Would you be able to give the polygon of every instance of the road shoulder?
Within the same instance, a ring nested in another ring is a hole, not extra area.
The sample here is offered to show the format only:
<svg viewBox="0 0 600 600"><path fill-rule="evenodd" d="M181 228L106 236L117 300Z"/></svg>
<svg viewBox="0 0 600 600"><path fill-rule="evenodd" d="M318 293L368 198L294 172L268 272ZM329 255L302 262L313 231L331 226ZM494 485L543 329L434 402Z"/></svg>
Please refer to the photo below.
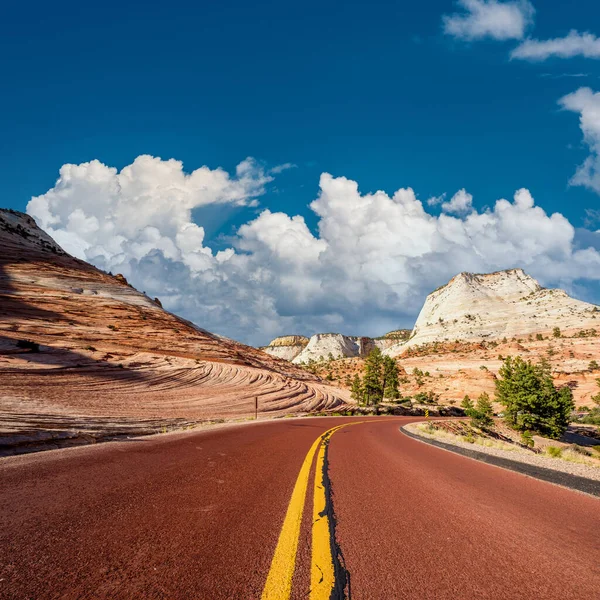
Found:
<svg viewBox="0 0 600 600"><path fill-rule="evenodd" d="M553 469L538 466L493 455L480 451L462 447L424 436L408 430L405 425L399 428L404 435L421 442L476 460L495 466L513 471L574 490L595 496L600 498L600 482L595 480L574 475Z"/></svg>

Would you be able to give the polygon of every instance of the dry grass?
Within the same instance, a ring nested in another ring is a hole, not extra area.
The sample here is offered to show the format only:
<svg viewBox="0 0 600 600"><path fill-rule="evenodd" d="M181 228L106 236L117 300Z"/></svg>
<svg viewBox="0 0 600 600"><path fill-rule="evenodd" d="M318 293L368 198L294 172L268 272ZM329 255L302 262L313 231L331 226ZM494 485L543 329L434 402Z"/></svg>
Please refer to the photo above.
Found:
<svg viewBox="0 0 600 600"><path fill-rule="evenodd" d="M430 425L420 424L416 427L422 433L436 439L445 440L451 443L458 441L461 441L474 444L485 447L509 451L514 451L520 449L513 445L499 440L495 440L484 436L478 435L474 432L466 436L461 436L453 434L447 431L433 428Z"/></svg>
<svg viewBox="0 0 600 600"><path fill-rule="evenodd" d="M586 456L570 448L565 448L560 454L557 458L570 462L578 464L600 468L600 461L592 457Z"/></svg>

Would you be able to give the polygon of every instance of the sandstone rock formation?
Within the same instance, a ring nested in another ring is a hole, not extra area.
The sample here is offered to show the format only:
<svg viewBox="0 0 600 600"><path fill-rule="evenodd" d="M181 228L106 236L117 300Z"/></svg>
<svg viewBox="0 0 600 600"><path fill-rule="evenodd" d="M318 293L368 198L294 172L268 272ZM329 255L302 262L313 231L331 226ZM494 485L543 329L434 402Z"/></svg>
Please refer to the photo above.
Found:
<svg viewBox="0 0 600 600"><path fill-rule="evenodd" d="M565 333L579 330L598 327L600 313L598 307L569 297L564 291L544 289L520 268L488 274L460 273L447 284L429 295L419 315L409 341L405 344L398 344L386 351L393 356L401 355L407 348L435 342L490 340L497 340L523 337L532 334L550 334L556 326Z"/></svg>
<svg viewBox="0 0 600 600"><path fill-rule="evenodd" d="M252 415L256 396L261 414L279 414L329 409L343 405L348 394L322 383L317 377L292 364L272 357L256 349L216 336L162 309L158 302L133 289L125 280L103 272L67 254L25 214L0 209L0 447L19 433L24 440L88 436L94 437L125 432L137 433L164 427L166 422L184 424L209 419Z"/></svg>
<svg viewBox="0 0 600 600"><path fill-rule="evenodd" d="M550 363L556 385L569 385L573 391L576 405L582 407L593 405L591 398L597 393L596 381L600 375L600 328L600 312L597 306L573 299L561 290L546 290L519 268L485 275L462 273L453 278L448 284L430 294L425 303L412 333L401 330L389 333L381 339L355 338L334 334L320 334L312 337L306 347L292 360L297 363L312 359L318 362L310 369L341 387L349 388L353 375L363 373L364 357L376 343L385 353L397 358L401 376L400 387L402 395L416 398L428 394L438 395L440 404L459 404L467 393L474 400L483 392L494 395L495 381L504 357L517 355L534 362L544 359ZM553 336L555 327L560 328L560 337ZM329 351L336 360L328 361Z"/></svg>
<svg viewBox="0 0 600 600"><path fill-rule="evenodd" d="M281 336L271 341L268 346L260 348L269 355L289 361L293 361L303 350L309 342L309 339L303 336L295 335L290 335L288 336Z"/></svg>
<svg viewBox="0 0 600 600"><path fill-rule="evenodd" d="M403 340L407 339L411 332L404 330L395 330L380 338L350 336L334 333L322 333L313 335L310 339L300 336L284 336L276 338L267 346L261 348L265 353L299 364L306 364L311 361L327 360L331 356L336 359L347 357L365 357L373 348L378 347L382 350L389 348Z"/></svg>

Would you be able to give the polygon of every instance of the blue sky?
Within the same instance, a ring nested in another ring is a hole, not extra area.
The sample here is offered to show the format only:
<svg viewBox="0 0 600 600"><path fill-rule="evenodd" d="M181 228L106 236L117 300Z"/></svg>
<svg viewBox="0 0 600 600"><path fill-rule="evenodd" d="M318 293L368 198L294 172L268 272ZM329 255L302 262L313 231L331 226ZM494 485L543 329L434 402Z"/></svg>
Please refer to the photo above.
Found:
<svg viewBox="0 0 600 600"><path fill-rule="evenodd" d="M227 248L241 225L255 219L264 209L304 217L310 231L318 237L319 216L308 206L319 194L319 178L322 172L356 181L362 194L383 190L391 196L400 187L412 187L421 201L467 188L479 212L524 186L547 213L560 212L576 228L598 229L600 223L586 223L586 209L599 208L598 193L589 186L568 185L577 168L589 155L575 110L562 110L558 100L582 87L600 90L600 62L594 58L550 56L542 61L510 59L510 52L526 38L562 38L572 30L585 33L596 22L600 33L600 4L539 2L522 36L480 35L470 39L445 32L442 16L469 12L450 0L433 0L425 3L391 2L268 2L122 3L104 2L101 6L70 2L8 5L4 10L0 46L0 74L4 86L0 101L4 206L24 211L31 198L52 189L61 166L97 160L119 170L144 154L182 161L187 173L205 165L232 173L239 162L252 155L265 171L288 162L296 166L271 175L257 202L223 203L193 208L193 221L205 229L204 245L215 250ZM342 315L339 321L315 321L309 326L357 327L356 319L322 306L312 314ZM415 315L412 309L373 320L369 333L393 321L405 324ZM596 278L584 283L576 278L567 283L589 297L596 288ZM173 306L203 324L207 313L174 302ZM257 337L241 324L226 328L229 335L243 329L243 339L255 341ZM297 322L270 322L272 329L297 326ZM427 209L436 216L441 210L440 203Z"/></svg>

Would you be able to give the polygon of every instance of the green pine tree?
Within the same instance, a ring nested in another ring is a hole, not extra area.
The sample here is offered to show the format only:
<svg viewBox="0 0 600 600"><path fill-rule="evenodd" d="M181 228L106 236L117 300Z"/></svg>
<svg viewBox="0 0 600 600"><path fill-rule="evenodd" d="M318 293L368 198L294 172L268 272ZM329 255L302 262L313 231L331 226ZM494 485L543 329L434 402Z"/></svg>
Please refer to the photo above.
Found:
<svg viewBox="0 0 600 600"><path fill-rule="evenodd" d="M396 400L400 397L399 386L398 367L395 360L389 356L383 356L383 397Z"/></svg>
<svg viewBox="0 0 600 600"><path fill-rule="evenodd" d="M465 412L469 417L469 412L467 411L472 411L470 410L474 409L474 405L472 401L468 395L465 395L461 403L461 407L465 410Z"/></svg>
<svg viewBox="0 0 600 600"><path fill-rule="evenodd" d="M556 388L553 382L550 366L546 360L536 364L519 358L506 357L496 382L496 400L505 406L505 420L508 425L518 431L534 431L552 438L558 438L567 428L574 405L572 390L568 387Z"/></svg>
<svg viewBox="0 0 600 600"><path fill-rule="evenodd" d="M477 427L482 428L491 427L493 424L493 407L488 394L484 392L480 395L474 408L470 409L471 424Z"/></svg>
<svg viewBox="0 0 600 600"><path fill-rule="evenodd" d="M365 369L363 381L363 386L366 405L372 404L377 405L383 399L383 358L380 349L376 347L370 352L365 361Z"/></svg>
<svg viewBox="0 0 600 600"><path fill-rule="evenodd" d="M359 404L361 404L364 395L363 392L363 387L360 376L357 374L355 374L352 382L351 389L351 398Z"/></svg>

